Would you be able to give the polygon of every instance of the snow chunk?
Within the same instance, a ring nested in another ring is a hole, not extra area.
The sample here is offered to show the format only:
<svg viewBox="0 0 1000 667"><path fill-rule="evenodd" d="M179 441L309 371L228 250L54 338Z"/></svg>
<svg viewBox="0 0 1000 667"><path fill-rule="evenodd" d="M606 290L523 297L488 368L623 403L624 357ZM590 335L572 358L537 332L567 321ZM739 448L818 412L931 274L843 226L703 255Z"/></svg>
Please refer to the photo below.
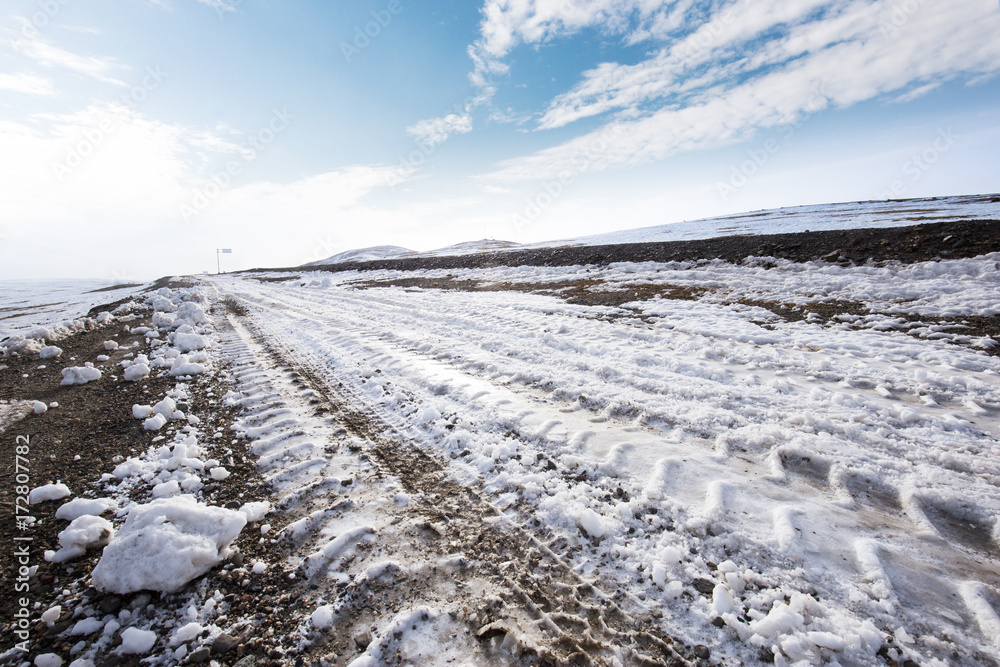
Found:
<svg viewBox="0 0 1000 667"><path fill-rule="evenodd" d="M33 405L33 410L34 414L38 415L44 413L48 410L48 406L44 403L39 401L35 401Z"/></svg>
<svg viewBox="0 0 1000 667"><path fill-rule="evenodd" d="M180 486L178 480L171 480L167 482L155 485L152 491L154 497L159 498L174 496L180 493Z"/></svg>
<svg viewBox="0 0 1000 667"><path fill-rule="evenodd" d="M39 357L44 360L59 357L63 353L62 349L56 346L46 346L39 351Z"/></svg>
<svg viewBox="0 0 1000 667"><path fill-rule="evenodd" d="M69 489L65 484L58 483L56 484L49 484L38 487L30 491L29 496L29 504L35 504L39 502L43 502L62 499L72 494Z"/></svg>
<svg viewBox="0 0 1000 667"><path fill-rule="evenodd" d="M203 626L195 622L190 622L181 627L176 629L170 640L170 646L176 646L196 638L201 634L204 629Z"/></svg>
<svg viewBox="0 0 1000 667"><path fill-rule="evenodd" d="M218 481L222 481L228 478L231 473L225 468L220 466L211 468L210 473L213 480Z"/></svg>
<svg viewBox="0 0 1000 667"><path fill-rule="evenodd" d="M186 353L203 349L208 346L208 342L205 337L194 333L185 333L177 332L172 335L172 345L182 353Z"/></svg>
<svg viewBox="0 0 1000 667"><path fill-rule="evenodd" d="M230 546L247 522L242 513L201 504L191 496L183 495L173 498L155 500L148 504L133 507L119 533L106 548L92 575L94 586L101 591L123 594L143 590L170 592L178 590L191 580L205 573L228 556Z"/></svg>
<svg viewBox="0 0 1000 667"><path fill-rule="evenodd" d="M134 404L132 408L132 412L133 416L137 419L144 419L150 416L154 412L153 408L147 405L142 405Z"/></svg>
<svg viewBox="0 0 1000 667"><path fill-rule="evenodd" d="M63 379L59 385L65 386L85 384L89 382L99 380L102 376L101 371L91 366L86 366L82 367L70 367L62 370Z"/></svg>
<svg viewBox="0 0 1000 667"><path fill-rule="evenodd" d="M108 498L90 499L80 498L76 498L60 506L56 513L56 518L72 522L81 517L89 515L94 516L98 516L111 509L115 509L119 506L116 501Z"/></svg>
<svg viewBox="0 0 1000 667"><path fill-rule="evenodd" d="M79 621L70 629L69 634L73 636L84 636L94 634L103 629L104 623L99 619L91 617L82 619Z"/></svg>
<svg viewBox="0 0 1000 667"><path fill-rule="evenodd" d="M37 667L60 667L63 663L63 659L56 654L52 653L37 655L33 663Z"/></svg>
<svg viewBox="0 0 1000 667"><path fill-rule="evenodd" d="M173 413L177 410L175 401L171 397L167 396L162 400L152 407L152 411L160 414L169 419Z"/></svg>
<svg viewBox="0 0 1000 667"><path fill-rule="evenodd" d="M333 608L331 605L323 605L315 610L311 616L311 620L314 626L320 630L326 630L332 627L334 619Z"/></svg>
<svg viewBox="0 0 1000 667"><path fill-rule="evenodd" d="M148 377L151 371L150 367L146 364L135 364L125 369L124 374L124 378L126 381L135 382L139 381Z"/></svg>
<svg viewBox="0 0 1000 667"><path fill-rule="evenodd" d="M61 563L76 558L85 554L88 548L105 545L114 533L113 525L108 521L98 516L84 515L72 521L69 526L60 533L58 539L62 548L50 556L46 555L46 560L57 563Z"/></svg>
<svg viewBox="0 0 1000 667"><path fill-rule="evenodd" d="M589 536L600 539L607 533L607 529L603 523L600 516L593 509L587 508L578 514L577 520L580 526Z"/></svg>
<svg viewBox="0 0 1000 667"><path fill-rule="evenodd" d="M250 502L243 505L239 510L242 513L246 516L248 523L253 523L262 520L270 510L270 503L265 501L261 501L257 502Z"/></svg>
<svg viewBox="0 0 1000 667"><path fill-rule="evenodd" d="M145 430L157 431L167 423L167 418L161 414L157 413L145 420L143 425Z"/></svg>
<svg viewBox="0 0 1000 667"><path fill-rule="evenodd" d="M53 624L58 620L62 613L62 609L61 605L55 605L41 614L40 619L43 622L51 626Z"/></svg>
<svg viewBox="0 0 1000 667"><path fill-rule="evenodd" d="M206 315L202 307L196 303L192 302L185 302L179 306L176 312L177 318L175 324L177 328L183 323L194 325L205 325L209 323Z"/></svg>
<svg viewBox="0 0 1000 667"><path fill-rule="evenodd" d="M141 630L137 628L131 627L124 630L121 634L122 643L121 648L122 652L126 654L146 654L151 650L157 639L155 632L148 630Z"/></svg>
<svg viewBox="0 0 1000 667"><path fill-rule="evenodd" d="M206 372L206 367L202 364L189 361L188 357L183 354L174 359L170 368L169 375L173 377L195 375Z"/></svg>
<svg viewBox="0 0 1000 667"><path fill-rule="evenodd" d="M781 634L786 634L801 626L803 622L803 616L795 612L787 605L777 600L773 607L766 617L751 622L750 629L755 633L769 639Z"/></svg>
<svg viewBox="0 0 1000 667"><path fill-rule="evenodd" d="M109 340L104 342L104 346L105 350L112 351L117 350L119 346L118 342L113 340Z"/></svg>

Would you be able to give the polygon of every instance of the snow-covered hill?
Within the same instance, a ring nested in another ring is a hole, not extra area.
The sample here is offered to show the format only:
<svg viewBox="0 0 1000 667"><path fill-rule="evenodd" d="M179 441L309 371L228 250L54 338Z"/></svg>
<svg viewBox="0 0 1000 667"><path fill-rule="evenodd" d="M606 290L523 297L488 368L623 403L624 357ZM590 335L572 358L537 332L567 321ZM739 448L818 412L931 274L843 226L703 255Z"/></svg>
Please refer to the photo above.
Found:
<svg viewBox="0 0 1000 667"><path fill-rule="evenodd" d="M526 248L557 247L571 245L599 245L705 239L737 235L760 235L816 231L898 227L955 220L1000 219L1000 195L977 195L919 199L859 202L803 206L758 211L658 226L613 232L597 235L531 244Z"/></svg>
<svg viewBox="0 0 1000 667"><path fill-rule="evenodd" d="M412 255L415 251L400 246L388 245L381 245L360 249L350 250L337 254L325 259L308 263L302 266L317 266L350 262L371 261L386 259L407 255Z"/></svg>

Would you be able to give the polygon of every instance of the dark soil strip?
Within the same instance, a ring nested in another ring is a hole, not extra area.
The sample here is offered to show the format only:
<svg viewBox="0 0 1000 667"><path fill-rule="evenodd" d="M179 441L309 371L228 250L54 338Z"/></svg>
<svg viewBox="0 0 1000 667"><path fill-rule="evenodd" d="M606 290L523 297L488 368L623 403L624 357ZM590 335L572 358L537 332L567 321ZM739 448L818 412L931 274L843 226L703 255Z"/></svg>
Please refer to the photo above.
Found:
<svg viewBox="0 0 1000 667"><path fill-rule="evenodd" d="M333 271L390 269L403 271L438 269L485 268L499 266L545 266L604 265L615 262L663 262L719 259L737 264L750 257L772 257L801 262L820 260L849 264L896 261L910 263L932 260L965 258L1000 251L1000 210L998 220L945 222L884 229L864 229L751 236L733 236L702 240L620 244L599 246L576 246L504 251L455 256L392 259L319 266L306 269ZM302 271L303 267L258 269L252 271Z"/></svg>

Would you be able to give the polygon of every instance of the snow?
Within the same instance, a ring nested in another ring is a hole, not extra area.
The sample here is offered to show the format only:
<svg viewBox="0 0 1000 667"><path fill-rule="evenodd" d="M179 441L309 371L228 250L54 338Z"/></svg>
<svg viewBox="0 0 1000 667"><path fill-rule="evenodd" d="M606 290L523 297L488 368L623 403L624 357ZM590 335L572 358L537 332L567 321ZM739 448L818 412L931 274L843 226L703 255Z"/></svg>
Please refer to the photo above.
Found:
<svg viewBox="0 0 1000 667"><path fill-rule="evenodd" d="M133 627L129 627L122 631L121 636L122 641L121 648L122 653L142 655L149 653L156 642L157 638L156 633L150 630L144 630Z"/></svg>
<svg viewBox="0 0 1000 667"><path fill-rule="evenodd" d="M58 358L63 353L62 349L56 346L46 346L39 351L39 358L45 360L49 359Z"/></svg>
<svg viewBox="0 0 1000 667"><path fill-rule="evenodd" d="M313 266L333 264L348 262L371 261L385 259L414 254L414 251L398 246L390 246L377 246L343 252L324 259L306 264L303 266Z"/></svg>
<svg viewBox="0 0 1000 667"><path fill-rule="evenodd" d="M207 370L205 366L192 360L186 355L181 355L174 359L170 368L169 375L174 377L183 376L190 376L203 373Z"/></svg>
<svg viewBox="0 0 1000 667"><path fill-rule="evenodd" d="M102 376L102 372L91 365L82 367L69 367L62 370L63 379L60 384L64 386L86 384L93 381L99 380Z"/></svg>
<svg viewBox="0 0 1000 667"><path fill-rule="evenodd" d="M159 413L157 413L144 420L143 426L145 430L154 431L160 430L167 422L167 418Z"/></svg>
<svg viewBox="0 0 1000 667"><path fill-rule="evenodd" d="M982 599L994 599L992 576L975 541L955 536L956 525L974 525L987 545L997 543L1000 361L983 353L969 335L922 319L996 315L1000 254L960 260L861 266L783 261L632 263L579 267L504 267L406 272L388 270L303 274L300 282L272 283L229 277L210 280L248 305L252 329L326 386L444 463L447 476L478 487L511 522L540 526L571 546L560 552L583 577L658 606L665 627L731 661L775 647L777 660L871 665L886 635L916 638L895 648L922 665L996 650ZM336 459L317 461L318 428L285 403L297 389L284 389L281 404L266 410L239 394L232 400L259 411L236 431L253 441L260 467L287 499L339 478ZM644 297L618 308L572 304L550 294L398 288L357 289L356 281L447 277L455 281L545 285L595 283L603 291L664 284L692 291L696 298ZM277 536L298 540L315 532L309 570L341 581L343 564L362 557L359 539L385 544L385 521L359 504L358 516L335 519L318 512L297 518ZM752 303L819 304L844 300L873 314L789 322ZM953 592L977 627L955 626L925 584L950 599ZM414 497L391 488L383 500L399 508L394 499ZM957 594L966 580L984 586L975 593ZM692 587L696 577L711 582L707 596ZM270 383L285 388L279 372L266 371ZM721 634L709 621L723 621Z"/></svg>
<svg viewBox="0 0 1000 667"><path fill-rule="evenodd" d="M41 654L35 657L33 664L37 667L60 667L64 664L62 658L53 653L47 653L45 654Z"/></svg>
<svg viewBox="0 0 1000 667"><path fill-rule="evenodd" d="M79 557L85 554L88 549L107 544L109 539L114 535L114 527L110 522L98 516L88 515L82 515L71 522L69 526L59 533L58 540L61 548L54 552L46 552L46 560L57 563L65 562Z"/></svg>
<svg viewBox="0 0 1000 667"><path fill-rule="evenodd" d="M93 584L99 590L121 594L144 590L171 592L178 590L189 581L205 573L228 556L228 547L239 534L246 523L244 515L238 512L204 505L189 495L182 495L171 498L163 498L131 508L122 527L106 548L93 573Z"/></svg>
<svg viewBox="0 0 1000 667"><path fill-rule="evenodd" d="M104 624L101 620L92 617L83 619L73 625L69 632L70 636L84 636L91 635L103 630Z"/></svg>
<svg viewBox="0 0 1000 667"><path fill-rule="evenodd" d="M98 516L114 509L118 509L118 502L111 498L75 498L60 506L56 513L56 518L66 521L73 521L87 515Z"/></svg>
<svg viewBox="0 0 1000 667"><path fill-rule="evenodd" d="M269 502L265 501L247 502L238 510L245 515L248 523L255 523L260 521L270 512L271 506Z"/></svg>
<svg viewBox="0 0 1000 667"><path fill-rule="evenodd" d="M57 500L67 497L72 494L66 484L58 483L50 483L31 490L28 497L30 505L42 502Z"/></svg>
<svg viewBox="0 0 1000 667"><path fill-rule="evenodd" d="M123 376L126 381L133 382L137 382L148 377L152 371L147 363L137 363L132 365L131 365L124 370Z"/></svg>
<svg viewBox="0 0 1000 667"><path fill-rule="evenodd" d="M56 605L41 613L40 620L50 626L54 624L60 617L62 613L62 609L61 605Z"/></svg>
<svg viewBox="0 0 1000 667"><path fill-rule="evenodd" d="M45 413L48 409L48 405L44 403L39 401L35 401L32 407L33 412L37 415Z"/></svg>
<svg viewBox="0 0 1000 667"><path fill-rule="evenodd" d="M323 605L315 610L311 615L311 620L314 626L320 630L327 630L333 625L334 617L334 611L332 606L328 605Z"/></svg>
<svg viewBox="0 0 1000 667"><path fill-rule="evenodd" d="M207 338L198 334L176 332L171 335L171 345L183 353L187 353L203 349L209 345Z"/></svg>

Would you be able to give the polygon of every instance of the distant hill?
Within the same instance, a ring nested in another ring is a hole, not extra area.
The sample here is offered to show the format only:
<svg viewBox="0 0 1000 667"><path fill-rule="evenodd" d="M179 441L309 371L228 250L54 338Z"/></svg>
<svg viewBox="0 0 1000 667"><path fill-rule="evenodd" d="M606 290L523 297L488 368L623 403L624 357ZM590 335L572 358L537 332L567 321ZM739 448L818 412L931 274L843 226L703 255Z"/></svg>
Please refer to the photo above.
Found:
<svg viewBox="0 0 1000 667"><path fill-rule="evenodd" d="M304 264L303 266L316 266L361 261L370 261L393 258L405 255L410 255L415 254L415 251L399 246L388 245L384 245L346 251L332 256L328 258Z"/></svg>

